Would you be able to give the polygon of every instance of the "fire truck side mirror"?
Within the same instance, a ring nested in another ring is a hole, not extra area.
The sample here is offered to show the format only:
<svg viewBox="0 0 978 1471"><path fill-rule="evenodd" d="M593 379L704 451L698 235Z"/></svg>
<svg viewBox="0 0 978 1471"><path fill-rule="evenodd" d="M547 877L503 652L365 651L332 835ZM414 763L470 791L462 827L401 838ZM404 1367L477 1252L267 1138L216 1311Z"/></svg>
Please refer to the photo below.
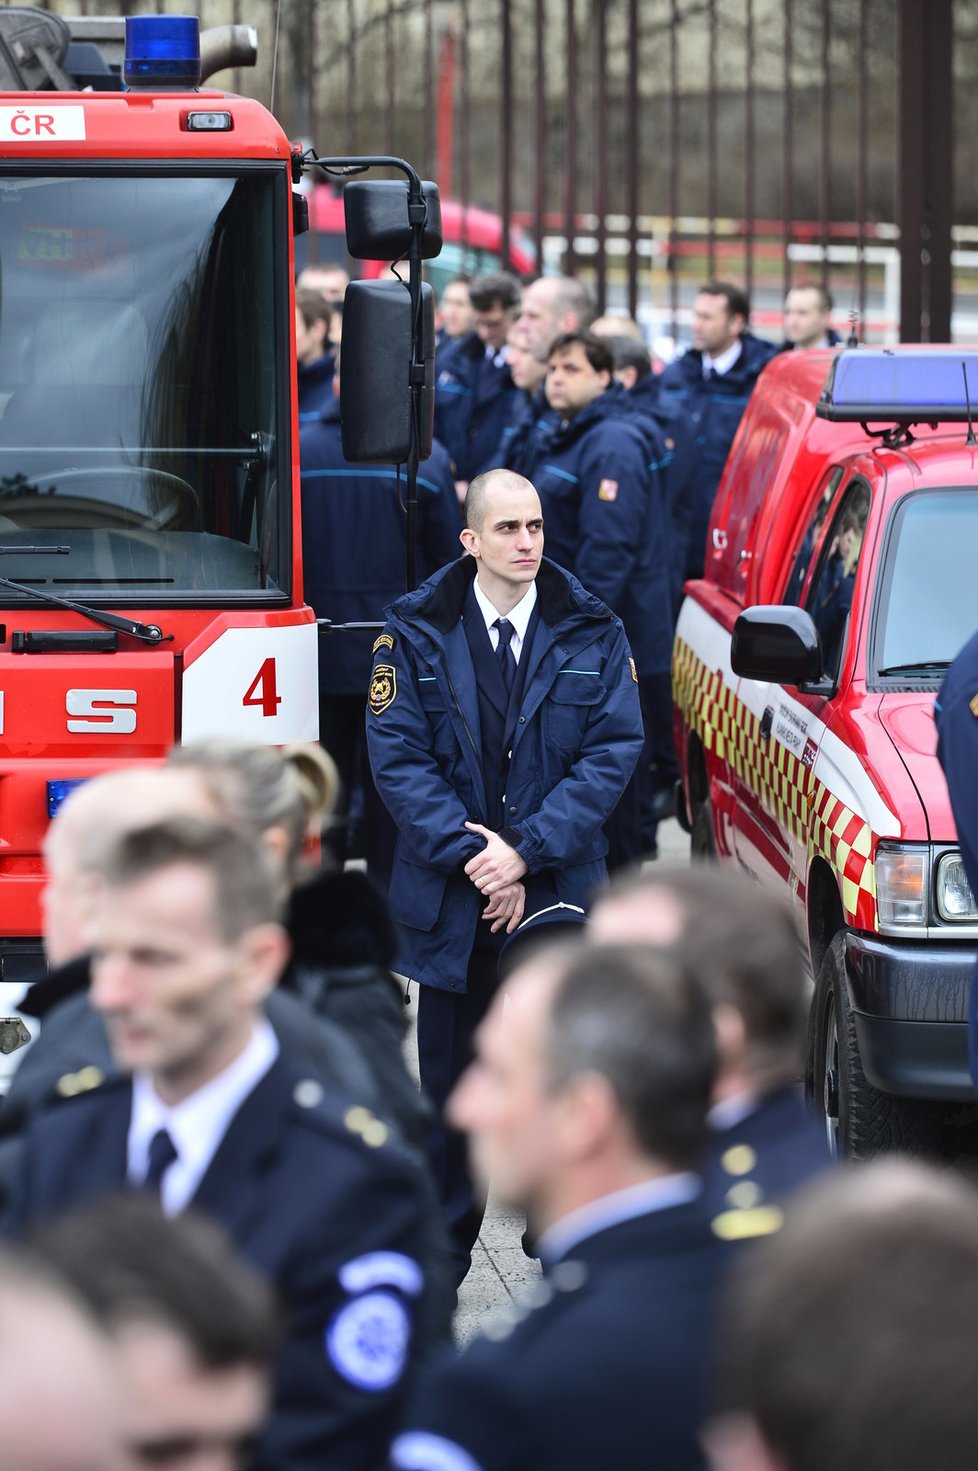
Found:
<svg viewBox="0 0 978 1471"><path fill-rule="evenodd" d="M363 260L399 260L408 256L412 233L408 210L408 186L406 181L371 180L346 183L344 194L347 251L352 258ZM421 255L424 260L439 256L443 241L439 189L433 181L422 181L422 190L427 212L421 243Z"/></svg>
<svg viewBox="0 0 978 1471"><path fill-rule="evenodd" d="M356 280L347 287L344 303L340 385L342 439L344 458L354 463L406 463L411 448L412 392L412 340L411 301L407 285L398 281ZM426 459L431 453L434 410L434 301L431 287L425 282L421 289L421 355L423 359L423 384L419 386L419 459Z"/></svg>

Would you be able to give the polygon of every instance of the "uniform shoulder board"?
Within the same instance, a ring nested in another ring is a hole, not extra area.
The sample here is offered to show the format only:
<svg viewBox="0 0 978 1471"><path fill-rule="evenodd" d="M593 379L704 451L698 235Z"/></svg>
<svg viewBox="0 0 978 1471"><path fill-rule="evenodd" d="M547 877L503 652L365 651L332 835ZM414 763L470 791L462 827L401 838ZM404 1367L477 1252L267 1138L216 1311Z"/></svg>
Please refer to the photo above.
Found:
<svg viewBox="0 0 978 1471"><path fill-rule="evenodd" d="M724 1241L741 1241L771 1235L779 1231L784 1223L783 1211L778 1207L773 1205L763 1205L751 1208L737 1209L722 1212L713 1219L711 1228L714 1235Z"/></svg>
<svg viewBox="0 0 978 1471"><path fill-rule="evenodd" d="M359 1136L369 1148L379 1148L388 1142L390 1135L389 1127L364 1106L353 1106L346 1111L343 1121L348 1131Z"/></svg>
<svg viewBox="0 0 978 1471"><path fill-rule="evenodd" d="M89 1065L77 1071L63 1075L58 1079L55 1091L60 1098L70 1098L100 1087L105 1082L105 1075L97 1066Z"/></svg>
<svg viewBox="0 0 978 1471"><path fill-rule="evenodd" d="M393 637L387 633L383 633L378 636L373 645L371 653L375 654L382 648L386 648L393 652L395 646L395 642Z"/></svg>
<svg viewBox="0 0 978 1471"><path fill-rule="evenodd" d="M344 1107L341 1098L315 1078L305 1077L295 1082L292 1089L292 1101L316 1132L322 1132L334 1139L356 1140L370 1150L377 1150L396 1140L389 1125L371 1111L368 1107L357 1105Z"/></svg>

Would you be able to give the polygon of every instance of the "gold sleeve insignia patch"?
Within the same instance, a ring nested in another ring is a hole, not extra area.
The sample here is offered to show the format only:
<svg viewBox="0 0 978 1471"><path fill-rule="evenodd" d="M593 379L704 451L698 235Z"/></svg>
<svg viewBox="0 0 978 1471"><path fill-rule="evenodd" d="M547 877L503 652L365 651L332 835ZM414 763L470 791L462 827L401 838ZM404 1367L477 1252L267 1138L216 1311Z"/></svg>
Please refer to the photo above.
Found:
<svg viewBox="0 0 978 1471"><path fill-rule="evenodd" d="M628 661L633 682L638 683L636 668L634 658L629 655Z"/></svg>
<svg viewBox="0 0 978 1471"><path fill-rule="evenodd" d="M976 694L970 702L969 707L973 715L978 719L978 694Z"/></svg>
<svg viewBox="0 0 978 1471"><path fill-rule="evenodd" d="M375 641L372 648L372 653L376 653L380 649L385 647L393 651L394 647L394 640L392 636L386 633L382 633Z"/></svg>
<svg viewBox="0 0 978 1471"><path fill-rule="evenodd" d="M598 498L606 502L612 502L616 500L618 492L619 484L616 480L607 478L601 480L598 490Z"/></svg>
<svg viewBox="0 0 978 1471"><path fill-rule="evenodd" d="M396 668L388 664L377 664L374 669L369 692L369 708L372 714L379 715L392 704L396 696Z"/></svg>

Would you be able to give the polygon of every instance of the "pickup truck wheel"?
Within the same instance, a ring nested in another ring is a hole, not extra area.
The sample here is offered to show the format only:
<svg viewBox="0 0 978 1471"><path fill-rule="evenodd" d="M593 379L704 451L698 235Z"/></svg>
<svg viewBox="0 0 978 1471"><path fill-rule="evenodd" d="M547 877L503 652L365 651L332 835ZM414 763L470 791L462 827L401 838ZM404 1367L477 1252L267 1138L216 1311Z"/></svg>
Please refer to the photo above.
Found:
<svg viewBox="0 0 978 1471"><path fill-rule="evenodd" d="M692 825L690 850L692 863L716 863L717 857L713 828L711 806L708 797L696 806Z"/></svg>
<svg viewBox="0 0 978 1471"><path fill-rule="evenodd" d="M845 972L844 932L837 933L827 951L818 974L810 1015L808 1084L812 1102L824 1121L830 1147L836 1155L864 1161L891 1150L913 1155L937 1156L941 1149L944 1113L939 1105L884 1093L871 1085L863 1072L849 1000Z"/></svg>

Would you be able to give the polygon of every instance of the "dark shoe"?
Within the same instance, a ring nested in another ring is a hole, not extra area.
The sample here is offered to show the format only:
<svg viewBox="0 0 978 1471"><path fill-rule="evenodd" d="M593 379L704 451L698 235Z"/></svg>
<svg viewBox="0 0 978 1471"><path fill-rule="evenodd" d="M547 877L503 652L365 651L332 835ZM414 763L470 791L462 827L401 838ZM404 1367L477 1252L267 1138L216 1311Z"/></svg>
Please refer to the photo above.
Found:
<svg viewBox="0 0 978 1471"><path fill-rule="evenodd" d="M654 794L652 801L652 810L656 823L665 821L675 816L676 808L675 792L673 788L662 788Z"/></svg>

